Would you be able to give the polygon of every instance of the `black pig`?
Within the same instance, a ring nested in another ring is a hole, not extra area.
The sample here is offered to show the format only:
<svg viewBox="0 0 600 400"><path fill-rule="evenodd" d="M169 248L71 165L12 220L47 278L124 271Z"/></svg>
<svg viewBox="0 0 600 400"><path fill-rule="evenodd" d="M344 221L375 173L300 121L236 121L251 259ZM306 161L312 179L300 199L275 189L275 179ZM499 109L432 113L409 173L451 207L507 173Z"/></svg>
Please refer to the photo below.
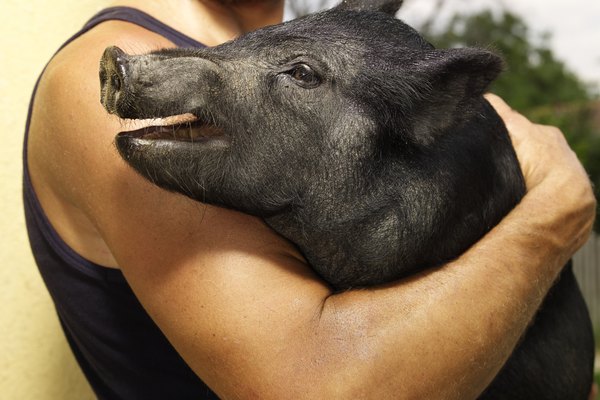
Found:
<svg viewBox="0 0 600 400"><path fill-rule="evenodd" d="M504 125L481 94L502 69L502 60L490 52L476 49L436 50L411 28L392 17L402 1L348 1L331 10L257 31L215 48L164 50L141 56L128 56L116 47L107 49L101 61L102 102L108 111L124 118L157 118L187 113L196 116L195 121L167 127L152 127L117 135L116 144L123 158L141 174L159 186L207 203L234 208L263 218L273 228L296 244L316 271L337 290L384 283L448 261L458 256L499 222L524 195L524 181ZM589 316L571 269L568 265L510 360L480 399L586 399L592 384L594 348Z"/></svg>

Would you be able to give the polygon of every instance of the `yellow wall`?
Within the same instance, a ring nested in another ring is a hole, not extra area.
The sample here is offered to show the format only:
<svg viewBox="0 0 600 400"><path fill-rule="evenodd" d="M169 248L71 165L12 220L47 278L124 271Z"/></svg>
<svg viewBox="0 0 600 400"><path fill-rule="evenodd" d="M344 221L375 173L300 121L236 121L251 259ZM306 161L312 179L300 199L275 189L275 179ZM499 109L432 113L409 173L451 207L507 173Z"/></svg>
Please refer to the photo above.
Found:
<svg viewBox="0 0 600 400"><path fill-rule="evenodd" d="M0 399L21 400L79 400L92 399L93 395L77 366L62 334L52 304L31 256L25 232L20 190L21 184L21 150L23 131L29 98L35 80L48 59L60 44L73 33L93 14L107 5L108 0L0 0L0 13L2 20L0 27L0 257Z"/></svg>

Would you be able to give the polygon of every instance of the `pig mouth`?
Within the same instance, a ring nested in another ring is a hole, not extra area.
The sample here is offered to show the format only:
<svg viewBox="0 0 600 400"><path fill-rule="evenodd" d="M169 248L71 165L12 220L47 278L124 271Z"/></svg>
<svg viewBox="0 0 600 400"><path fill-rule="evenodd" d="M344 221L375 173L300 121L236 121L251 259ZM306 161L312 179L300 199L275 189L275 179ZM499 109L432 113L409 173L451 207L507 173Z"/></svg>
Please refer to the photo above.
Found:
<svg viewBox="0 0 600 400"><path fill-rule="evenodd" d="M187 142L191 144L196 143L200 144L218 141L219 142L229 142L229 138L226 134L224 130L206 119L198 117L192 114L187 114L183 115L169 117L163 120L166 125L153 125L130 131L125 131L118 134L117 137L122 139L126 138L135 140L152 141Z"/></svg>

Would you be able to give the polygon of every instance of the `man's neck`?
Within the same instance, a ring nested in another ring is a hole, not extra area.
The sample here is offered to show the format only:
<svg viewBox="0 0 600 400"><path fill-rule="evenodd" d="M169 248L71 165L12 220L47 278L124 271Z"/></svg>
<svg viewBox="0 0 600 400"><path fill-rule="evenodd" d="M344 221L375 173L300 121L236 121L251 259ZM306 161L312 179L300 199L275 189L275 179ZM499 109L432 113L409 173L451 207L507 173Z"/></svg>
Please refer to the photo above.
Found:
<svg viewBox="0 0 600 400"><path fill-rule="evenodd" d="M114 5L123 5L133 7L146 12L172 27L206 45L211 46L217 45L250 31L281 22L283 15L284 0L265 0L240 4L229 4L216 0L117 0Z"/></svg>
<svg viewBox="0 0 600 400"><path fill-rule="evenodd" d="M220 20L223 25L234 25L233 30L237 30L240 35L269 25L280 23L283 17L284 0L266 0L243 2L230 5L223 5L223 2L218 0L197 0L192 2L201 8L203 8L214 17Z"/></svg>

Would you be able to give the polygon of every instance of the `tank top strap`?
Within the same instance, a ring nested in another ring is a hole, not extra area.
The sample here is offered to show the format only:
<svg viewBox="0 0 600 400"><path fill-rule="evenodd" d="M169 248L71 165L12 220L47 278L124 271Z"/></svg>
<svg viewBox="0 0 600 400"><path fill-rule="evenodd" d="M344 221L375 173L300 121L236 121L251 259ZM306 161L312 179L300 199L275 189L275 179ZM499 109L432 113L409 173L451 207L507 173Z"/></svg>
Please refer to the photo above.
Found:
<svg viewBox="0 0 600 400"><path fill-rule="evenodd" d="M129 7L119 6L104 9L91 18L84 26L82 30L84 32L89 30L103 22L111 20L118 20L132 23L162 36L169 40L179 47L206 47L199 42L169 26L148 14L140 10Z"/></svg>

